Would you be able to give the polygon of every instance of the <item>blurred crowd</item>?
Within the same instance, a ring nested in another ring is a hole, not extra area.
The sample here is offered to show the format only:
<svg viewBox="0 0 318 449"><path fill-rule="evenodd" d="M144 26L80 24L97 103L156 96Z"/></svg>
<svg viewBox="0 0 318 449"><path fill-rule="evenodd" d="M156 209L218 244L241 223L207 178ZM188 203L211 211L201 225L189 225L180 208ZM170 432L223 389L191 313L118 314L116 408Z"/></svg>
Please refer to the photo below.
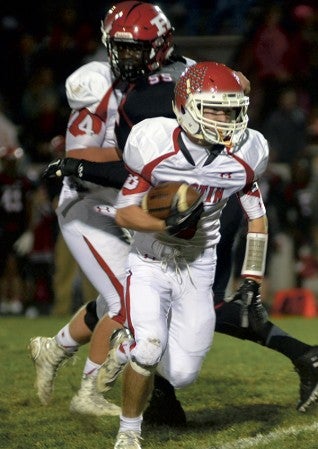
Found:
<svg viewBox="0 0 318 449"><path fill-rule="evenodd" d="M33 3L38 13L32 16L32 1L27 11L7 6L8 12L2 16L0 26L0 48L4 63L0 78L0 239L2 256L0 266L0 314L69 314L78 308L78 302L90 300L95 293L78 269L60 236L55 215L55 207L62 180L43 181L40 176L41 170L51 160L64 154L64 134L69 113L64 87L66 77L82 64L92 60L106 59L106 52L100 41L99 21L109 7L100 1L91 3L88 12L82 2L56 2L53 7L51 2ZM261 183L270 221L270 244L269 257L280 249L282 235L288 235L293 245L295 286L302 286L307 279L318 279L318 206L314 201L318 192L318 92L315 85L318 75L318 5L313 1L291 1L223 0L191 2L185 1L158 2L170 18L176 30L175 35L215 35L236 34L242 37L231 61L225 61L232 67L243 72L251 81L250 127L259 129L269 141L271 157L268 170ZM237 265L239 268L242 242L237 238Z"/></svg>

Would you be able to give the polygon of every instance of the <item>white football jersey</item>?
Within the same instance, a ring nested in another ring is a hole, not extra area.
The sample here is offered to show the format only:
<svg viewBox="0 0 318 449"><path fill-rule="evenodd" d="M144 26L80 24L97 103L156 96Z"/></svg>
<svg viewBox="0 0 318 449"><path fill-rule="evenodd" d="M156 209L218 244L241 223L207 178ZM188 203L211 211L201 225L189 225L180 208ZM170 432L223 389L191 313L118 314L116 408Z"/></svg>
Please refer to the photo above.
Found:
<svg viewBox="0 0 318 449"><path fill-rule="evenodd" d="M113 147L118 145L115 138L114 128L117 112L122 96L122 90L119 88L120 82L114 78L110 65L106 62L97 62L95 61L82 66L69 76L66 81L66 93L68 102L74 113L70 119L67 130L66 141L66 151L76 148L84 148L88 146ZM86 118L85 122L81 121L78 116L83 108L85 108L92 113L99 115L104 127L99 130L93 129L93 124L89 119L89 114ZM76 128L76 122L80 125ZM87 139L83 141L83 135Z"/></svg>
<svg viewBox="0 0 318 449"><path fill-rule="evenodd" d="M204 202L204 212L200 219L197 232L191 240L182 241L176 237L172 237L165 233L155 234L135 233L135 245L145 251L147 245L149 252L153 246L154 239L169 245L203 248L215 245L220 240L219 227L219 220L221 212L231 194L237 193L248 218L253 219L263 216L266 212L259 188L256 181L265 170L268 162L268 146L267 142L261 133L251 129L247 129L239 145L231 149L221 148L217 146L203 147L192 142L181 129L175 119L159 117L152 119L146 119L133 127L126 144L124 154L124 160L131 173L121 191L115 207L120 208L134 204L139 205L144 194L152 186L167 181L183 181L195 187L202 193ZM218 147L218 154L212 153Z"/></svg>

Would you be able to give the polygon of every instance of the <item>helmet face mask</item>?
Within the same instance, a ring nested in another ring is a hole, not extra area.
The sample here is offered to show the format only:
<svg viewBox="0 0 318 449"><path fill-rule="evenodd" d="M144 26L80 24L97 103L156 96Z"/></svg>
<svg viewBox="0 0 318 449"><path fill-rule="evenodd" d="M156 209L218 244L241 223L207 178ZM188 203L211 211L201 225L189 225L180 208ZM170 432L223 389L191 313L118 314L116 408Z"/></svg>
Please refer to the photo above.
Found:
<svg viewBox="0 0 318 449"><path fill-rule="evenodd" d="M224 65L212 62L202 62L189 67L182 75L178 81L175 88L175 95L174 110L179 124L189 135L198 140L210 144L221 144L229 147L237 144L240 140L247 126L248 121L247 110L249 102L249 98L244 95L243 89L239 82L237 75L230 69Z"/></svg>
<svg viewBox="0 0 318 449"><path fill-rule="evenodd" d="M106 48L109 59L114 75L124 80L133 81L140 76L143 76L156 70L160 67L173 51L173 29L169 21L158 6L147 3L136 1L126 1L114 5L108 12L101 26L102 36L102 41ZM132 51L130 57L125 56L124 51L125 46Z"/></svg>
<svg viewBox="0 0 318 449"><path fill-rule="evenodd" d="M124 80L132 81L141 76L146 75L146 62L149 58L150 49L148 44L140 43L126 43L119 41L113 40L109 45L110 48L109 53L111 56L110 61L114 75Z"/></svg>

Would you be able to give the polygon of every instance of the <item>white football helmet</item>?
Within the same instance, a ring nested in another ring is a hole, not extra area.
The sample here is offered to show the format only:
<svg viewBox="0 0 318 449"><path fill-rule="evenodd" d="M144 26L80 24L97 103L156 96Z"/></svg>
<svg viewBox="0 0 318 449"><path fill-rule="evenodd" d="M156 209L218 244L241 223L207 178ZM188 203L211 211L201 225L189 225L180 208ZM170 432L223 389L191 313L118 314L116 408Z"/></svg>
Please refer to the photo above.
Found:
<svg viewBox="0 0 318 449"><path fill-rule="evenodd" d="M220 144L231 147L237 144L240 140L247 126L248 121L247 110L249 102L249 98L245 95L237 74L225 65L214 62L200 62L187 68L179 79L175 87L175 99L173 104L173 108L180 126L189 134L200 141L215 144ZM219 121L204 117L204 108L210 108L217 111L227 111L228 121Z"/></svg>

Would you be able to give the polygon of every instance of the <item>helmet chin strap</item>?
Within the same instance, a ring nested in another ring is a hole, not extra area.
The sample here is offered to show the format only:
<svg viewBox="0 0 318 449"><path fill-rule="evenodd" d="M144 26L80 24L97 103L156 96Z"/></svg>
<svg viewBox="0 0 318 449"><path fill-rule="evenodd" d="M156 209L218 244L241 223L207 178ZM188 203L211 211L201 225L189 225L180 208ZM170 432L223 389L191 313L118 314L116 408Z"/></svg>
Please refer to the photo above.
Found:
<svg viewBox="0 0 318 449"><path fill-rule="evenodd" d="M211 147L215 145L216 144L212 144L212 143L205 140L204 137L195 137L187 133L187 137L192 141L198 145L199 145L203 147Z"/></svg>
<svg viewBox="0 0 318 449"><path fill-rule="evenodd" d="M217 128L216 128L219 135L219 139L218 139L220 144L225 146L227 147L231 147L232 145L232 138L230 137L224 136L223 132Z"/></svg>

